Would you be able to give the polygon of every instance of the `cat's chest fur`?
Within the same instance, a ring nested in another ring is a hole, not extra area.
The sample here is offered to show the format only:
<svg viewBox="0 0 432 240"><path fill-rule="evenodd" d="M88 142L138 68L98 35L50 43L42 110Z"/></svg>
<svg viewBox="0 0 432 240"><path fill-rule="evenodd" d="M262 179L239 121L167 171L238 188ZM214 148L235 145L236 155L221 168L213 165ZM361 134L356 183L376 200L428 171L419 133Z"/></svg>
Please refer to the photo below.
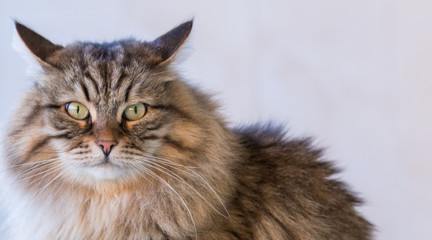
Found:
<svg viewBox="0 0 432 240"><path fill-rule="evenodd" d="M122 193L115 196L110 197L99 195L75 197L74 199L66 197L60 201L43 204L34 203L27 200L22 200L21 204L15 204L15 206L21 206L13 211L17 214L16 220L21 219L11 226L20 228L14 229L13 239L20 239L25 240L32 239L37 240L56 239L60 240L73 239L98 239L102 240L143 239L167 239L169 236L160 229L159 224L163 224L165 228L171 228L172 232L177 232L179 236L171 236L174 238L182 238L183 230L171 220L182 216L176 216L166 213L152 197L139 197L134 194L126 193Z"/></svg>

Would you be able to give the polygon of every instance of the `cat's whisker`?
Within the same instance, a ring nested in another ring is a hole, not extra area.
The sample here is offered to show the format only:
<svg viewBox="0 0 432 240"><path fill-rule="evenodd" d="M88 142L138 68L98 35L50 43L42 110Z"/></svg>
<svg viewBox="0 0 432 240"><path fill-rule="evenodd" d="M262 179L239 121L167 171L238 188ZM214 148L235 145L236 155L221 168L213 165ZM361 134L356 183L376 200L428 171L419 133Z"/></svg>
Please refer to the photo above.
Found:
<svg viewBox="0 0 432 240"><path fill-rule="evenodd" d="M37 192L27 196L27 200L28 199L33 202L36 201L38 195L42 193L49 185L64 174L64 172L60 171L60 173L55 176L57 177L55 177ZM51 196L55 188L56 188L60 181L57 181L56 185L54 185L49 195L47 196ZM46 174L38 179L40 179L47 176L56 171L51 171L51 172ZM26 215L29 210L30 204L25 210L25 213ZM66 165L73 165L71 164L67 164L63 162L59 165L65 166Z"/></svg>
<svg viewBox="0 0 432 240"><path fill-rule="evenodd" d="M44 173L47 170L37 173L38 174L28 176L24 178L19 179L21 176L25 174L26 175L30 173L30 174L34 171L40 168L47 167L49 168L46 170L52 169L49 167L53 166L57 166L55 165L59 163L54 160L52 162L44 163L39 164L34 166L30 168L25 170L19 174L14 178L16 178L18 182L26 180L32 177L39 176L39 175Z"/></svg>
<svg viewBox="0 0 432 240"><path fill-rule="evenodd" d="M163 161L167 163L167 164L174 165L181 167L190 168L198 168L200 167L194 166L186 166L168 159L168 158L165 157L165 158L160 157L152 155L152 154L141 151L140 152L146 156L150 156L161 161ZM172 158L173 160L177 160L176 158Z"/></svg>
<svg viewBox="0 0 432 240"><path fill-rule="evenodd" d="M134 165L129 162L122 162L124 163L126 167L128 167L138 173L140 173L140 170L135 167ZM142 174L141 177L142 177L147 181L149 180L144 176ZM143 187L140 182L139 180L138 183L141 187L142 189Z"/></svg>
<svg viewBox="0 0 432 240"><path fill-rule="evenodd" d="M23 187L25 188L30 185L49 175L61 169L64 165L60 164L56 166L55 166L37 174L37 175L30 176L25 178L26 179L20 179L17 181L15 182L21 182L27 179L29 179L33 177L38 176L30 182L24 185Z"/></svg>
<svg viewBox="0 0 432 240"><path fill-rule="evenodd" d="M159 157L154 156L157 160L158 158L158 160L170 165L182 167L186 168L190 168L195 169L200 168L196 166L188 166L177 163L170 160Z"/></svg>
<svg viewBox="0 0 432 240"><path fill-rule="evenodd" d="M188 166L182 165L182 164L171 161L155 156L141 152L139 155L140 156L142 156L146 158L157 160L159 162L164 163L171 166L180 167L189 168Z"/></svg>
<svg viewBox="0 0 432 240"><path fill-rule="evenodd" d="M57 187L63 178L62 176L53 187L52 185L52 188L50 192L47 196L51 197L51 196L55 195L54 192L54 191ZM63 171L62 174L64 175Z"/></svg>
<svg viewBox="0 0 432 240"><path fill-rule="evenodd" d="M147 163L151 164L150 166L158 170L175 179L179 180L191 189L202 199L214 210L219 214L226 218L229 218L218 210L209 202L207 198L206 198L193 187L181 177L177 174L163 166L155 162L144 159L140 159L141 161L145 161Z"/></svg>
<svg viewBox="0 0 432 240"><path fill-rule="evenodd" d="M60 158L52 158L54 159L50 159L33 162L20 164L14 166L7 169L9 170L20 167L25 167L29 165L32 166L19 173L17 176L18 177L25 173L33 170L36 168L44 166L48 166L54 164Z"/></svg>
<svg viewBox="0 0 432 240"><path fill-rule="evenodd" d="M190 209L184 200L176 190L167 182L162 178L155 173L149 169L145 167L138 165L136 165L134 166L142 170L143 172L148 174L160 182L164 184L174 192L180 200L186 209L193 225L194 227L195 237L197 240L197 230L194 218L193 217Z"/></svg>
<svg viewBox="0 0 432 240"><path fill-rule="evenodd" d="M62 172L60 172L60 174L56 175L56 177L47 184L37 192L26 196L26 200L27 199L31 201L35 201L38 194L39 194L44 190L56 179L61 175ZM60 165L50 171L45 172L45 174L39 177L28 184L27 184L23 186L24 188L36 181L48 176L49 175L53 173L59 169L63 166L67 164L63 163L64 164L58 164ZM25 213L26 215L29 210L30 204L25 210Z"/></svg>
<svg viewBox="0 0 432 240"><path fill-rule="evenodd" d="M181 167L190 168L198 168L200 167L192 166L186 166L177 162L171 161L173 160L167 160L169 159L159 157L147 152L141 150L135 149L128 149L128 151L133 153L134 155L132 156L143 156L155 159L159 161L161 161L165 162L170 165Z"/></svg>
<svg viewBox="0 0 432 240"><path fill-rule="evenodd" d="M1 171L9 171L15 168L28 166L29 165L35 165L31 167L36 167L37 165L53 161L60 159L58 158L51 158L53 159L39 160L37 161L24 163L12 165L8 167L2 167L0 170ZM28 170L27 168L26 170Z"/></svg>
<svg viewBox="0 0 432 240"><path fill-rule="evenodd" d="M201 180L201 181L205 183L205 184L211 191L216 197L224 209L227 215L228 216L222 215L228 218L230 217L229 211L228 210L226 206L220 197L211 185L199 174L191 169L190 169L186 167L186 169L190 171L191 172L188 172L184 170L174 167L172 167L182 172L187 173L191 173L193 174Z"/></svg>
<svg viewBox="0 0 432 240"><path fill-rule="evenodd" d="M151 157L156 159L162 161L166 162L168 164L177 166L181 167L190 168L198 168L200 167L192 166L186 166L168 159L159 157L147 152L145 152L141 150L135 149L135 152L134 150L130 150L128 151L134 152L138 155L145 155L147 157Z"/></svg>
<svg viewBox="0 0 432 240"><path fill-rule="evenodd" d="M39 150L38 149L37 154L52 154L56 155L64 153L68 153L71 151L65 150L53 150L47 151L46 149L44 150ZM17 146L14 147L22 152L27 152L28 150L28 149Z"/></svg>
<svg viewBox="0 0 432 240"><path fill-rule="evenodd" d="M54 191L57 187L63 178L62 176L52 188L50 193L47 195L49 196L53 195ZM72 167L76 168L78 165L77 163L69 162L68 164L64 164L65 167ZM62 171L63 176L66 173Z"/></svg>
<svg viewBox="0 0 432 240"><path fill-rule="evenodd" d="M191 169L191 168L178 163L175 163L168 160L161 158L145 154L142 156L144 156L147 158L152 158L159 161L162 161L167 164L174 165L174 166L171 166L171 167L180 171L187 174L193 174L197 177L203 182L204 182L207 187L211 190L223 207L229 219L230 215L227 209L226 205L225 205L220 197L211 185L199 174L195 171ZM181 169L177 167L176 166L184 167L187 171ZM226 217L226 216L222 214L222 215Z"/></svg>
<svg viewBox="0 0 432 240"><path fill-rule="evenodd" d="M54 158L47 159L41 160L40 160L29 162L18 164L12 165L8 168L13 168L17 167L22 166L32 165L40 163L49 162L51 161L61 159L58 157Z"/></svg>
<svg viewBox="0 0 432 240"><path fill-rule="evenodd" d="M64 172L60 170L60 173L49 182L35 194L34 193L34 198L35 198L41 193L54 181L60 177L64 174Z"/></svg>

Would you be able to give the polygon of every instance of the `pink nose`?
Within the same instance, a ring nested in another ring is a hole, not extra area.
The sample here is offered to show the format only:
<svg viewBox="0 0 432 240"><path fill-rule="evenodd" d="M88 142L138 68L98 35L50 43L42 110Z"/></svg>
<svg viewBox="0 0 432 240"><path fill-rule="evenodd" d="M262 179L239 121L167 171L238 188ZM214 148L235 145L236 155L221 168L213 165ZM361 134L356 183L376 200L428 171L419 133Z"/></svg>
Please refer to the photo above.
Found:
<svg viewBox="0 0 432 240"><path fill-rule="evenodd" d="M101 147L105 155L109 155L109 154L114 146L118 144L118 142L117 141L109 140L98 140L96 143Z"/></svg>

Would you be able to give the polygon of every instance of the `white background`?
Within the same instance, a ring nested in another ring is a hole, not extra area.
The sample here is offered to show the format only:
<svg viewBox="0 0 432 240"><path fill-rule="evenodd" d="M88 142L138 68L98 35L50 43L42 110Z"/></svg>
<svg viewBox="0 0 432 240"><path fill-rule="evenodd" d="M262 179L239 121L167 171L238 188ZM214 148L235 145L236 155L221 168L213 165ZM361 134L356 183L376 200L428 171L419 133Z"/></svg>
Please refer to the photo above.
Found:
<svg viewBox="0 0 432 240"><path fill-rule="evenodd" d="M345 171L339 176L351 185L367 203L358 209L377 226L377 239L389 240L402 239L430 239L432 235L432 160L431 138L432 134L432 1L409 0L287 0L257 1L253 0L185 1L98 1L79 0L69 1L0 1L0 121L21 116L11 116L10 111L22 94L32 83L26 75L27 64L11 47L14 30L11 18L16 18L56 43L66 44L76 40L107 41L131 36L151 40L185 20L195 17L195 24L189 43L189 57L179 67L190 82L216 94L223 107L221 111L232 124L271 120L286 125L293 136L314 136L318 145L328 148L326 155Z"/></svg>

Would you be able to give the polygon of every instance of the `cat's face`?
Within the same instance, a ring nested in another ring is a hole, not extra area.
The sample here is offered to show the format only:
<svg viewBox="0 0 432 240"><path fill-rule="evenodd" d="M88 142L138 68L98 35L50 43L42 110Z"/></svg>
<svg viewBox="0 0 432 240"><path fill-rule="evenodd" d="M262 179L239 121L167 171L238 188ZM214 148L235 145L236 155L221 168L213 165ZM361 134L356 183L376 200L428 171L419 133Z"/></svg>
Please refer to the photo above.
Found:
<svg viewBox="0 0 432 240"><path fill-rule="evenodd" d="M80 47L85 49L82 67L74 66L61 71L59 75L49 77L46 84L38 86L42 96L40 106L49 106L44 112L45 128L53 135L62 137L52 140L54 148L68 172L78 176L83 175L90 175L98 179L113 179L136 173L132 164L141 164L144 156L152 157L169 137L173 122L181 121L171 108L170 95L170 76L166 72L149 69L144 69L136 63L124 64L125 55L120 43L109 47L89 44ZM95 58L96 53L108 51L113 56L99 59Z"/></svg>
<svg viewBox="0 0 432 240"><path fill-rule="evenodd" d="M126 40L104 44L78 43L64 47L55 45L20 24L16 25L20 36L45 70L34 89L31 102L23 105L29 116L20 126L29 130L29 136L16 137L15 142L27 146L22 162L46 162L48 167L55 168L64 176L76 181L87 182L102 180L120 180L144 174L157 178L157 173L167 173L169 166L197 165L197 162L188 162L188 156L198 156L210 136L206 109L212 111L212 107L206 98L198 99L200 95L183 85L168 67L170 61L187 37L192 25L188 22L174 29L152 42L140 42L133 40ZM38 39L42 44L36 45L32 44Z"/></svg>

